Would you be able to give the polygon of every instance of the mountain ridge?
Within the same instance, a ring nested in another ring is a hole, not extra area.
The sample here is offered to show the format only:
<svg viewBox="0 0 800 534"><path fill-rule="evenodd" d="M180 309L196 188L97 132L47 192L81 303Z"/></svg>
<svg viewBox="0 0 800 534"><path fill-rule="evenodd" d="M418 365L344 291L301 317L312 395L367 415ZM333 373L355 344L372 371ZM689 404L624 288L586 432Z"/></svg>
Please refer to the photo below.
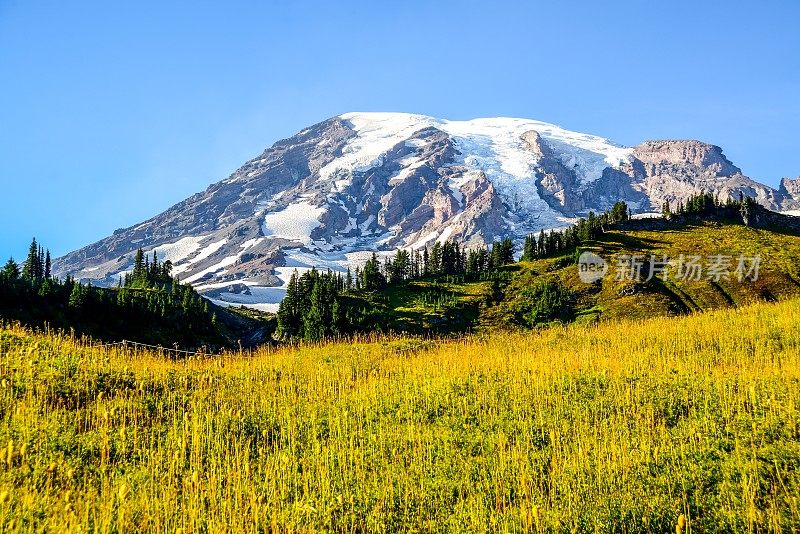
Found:
<svg viewBox="0 0 800 534"><path fill-rule="evenodd" d="M403 113L348 113L325 120L279 141L227 177L141 224L115 231L111 236L54 261L54 273L110 286L129 268L137 247L171 261L182 280L194 284L203 294L220 304L257 304L263 309L275 309L291 270L315 267L340 270L363 261L371 252L424 247L438 240L457 239L468 245L484 244L503 237L521 240L527 233L567 226L580 215L606 209L617 200L625 200L636 214L660 210L662 202L679 203L702 189L727 197L750 196L770 210L800 210L800 180L783 179L778 190L751 180L726 158L720 147L699 141L654 140L627 148L598 136L569 131L549 123L508 117L454 121Z"/></svg>

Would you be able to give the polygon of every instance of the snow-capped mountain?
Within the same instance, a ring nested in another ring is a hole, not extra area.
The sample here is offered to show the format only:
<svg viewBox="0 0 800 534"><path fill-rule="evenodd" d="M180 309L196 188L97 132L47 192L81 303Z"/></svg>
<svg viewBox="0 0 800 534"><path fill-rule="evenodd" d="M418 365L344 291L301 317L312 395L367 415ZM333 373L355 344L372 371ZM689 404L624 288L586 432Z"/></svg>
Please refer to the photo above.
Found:
<svg viewBox="0 0 800 534"><path fill-rule="evenodd" d="M567 225L590 210L602 211L618 200L625 200L635 212L659 211L666 200L675 205L700 189L738 198L741 191L773 210L800 210L800 180L785 179L777 190L750 180L722 154L721 148L696 141L649 141L635 147L623 147L601 137L569 131L551 124L527 119L497 118L452 121L405 113L349 113L326 120L275 144L226 178L151 219L56 260L53 272L103 284L116 284L121 274L131 269L136 248L172 261L175 273L214 301L225 304L256 304L263 309L275 309L292 270L314 267L342 270L364 261L371 252L428 246L437 240L456 239L477 246L505 236L521 239L529 233Z"/></svg>

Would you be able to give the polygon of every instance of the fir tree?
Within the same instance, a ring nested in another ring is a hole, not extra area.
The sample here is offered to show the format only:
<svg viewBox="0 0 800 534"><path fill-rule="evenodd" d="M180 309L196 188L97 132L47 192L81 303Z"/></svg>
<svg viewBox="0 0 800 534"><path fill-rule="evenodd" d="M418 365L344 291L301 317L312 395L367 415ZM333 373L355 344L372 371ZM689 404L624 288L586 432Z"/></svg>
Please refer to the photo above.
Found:
<svg viewBox="0 0 800 534"><path fill-rule="evenodd" d="M40 262L39 251L39 247L35 238L33 238L29 247L29 251L26 260L23 265L22 276L29 281L34 281L40 279L39 274L42 270Z"/></svg>
<svg viewBox="0 0 800 534"><path fill-rule="evenodd" d="M78 309L82 308L85 300L85 296L86 290L80 283L75 283L72 288L68 301L68 306L74 309Z"/></svg>
<svg viewBox="0 0 800 534"><path fill-rule="evenodd" d="M18 279L20 274L19 266L17 264L13 259L14 258L9 258L2 270L0 274L4 279L11 281Z"/></svg>

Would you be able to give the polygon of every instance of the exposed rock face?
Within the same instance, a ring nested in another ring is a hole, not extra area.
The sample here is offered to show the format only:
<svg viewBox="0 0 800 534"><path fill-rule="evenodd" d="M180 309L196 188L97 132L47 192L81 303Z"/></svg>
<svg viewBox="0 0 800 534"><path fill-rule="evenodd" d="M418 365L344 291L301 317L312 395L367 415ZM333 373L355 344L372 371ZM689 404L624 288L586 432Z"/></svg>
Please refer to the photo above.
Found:
<svg viewBox="0 0 800 534"><path fill-rule="evenodd" d="M741 174L741 170L733 165L723 154L720 147L697 141L673 141L647 141L634 148L634 157L643 163L649 175L653 175L671 171L682 171L693 170L700 173L715 176L731 176L735 174Z"/></svg>
<svg viewBox="0 0 800 534"><path fill-rule="evenodd" d="M738 199L742 194L754 198L768 209L779 210L793 209L800 198L788 191L777 190L756 182L742 174L741 170L730 162L719 147L698 141L685 141L649 141L635 147L629 164L622 165L619 170L628 177L627 181L616 173L616 169L608 169L608 176L603 177L616 183L612 190L618 191L619 198L626 198L624 188L629 187L644 194L646 201L639 206L650 205L647 209L658 212L666 201L674 206L700 191L708 191L718 194L721 199L731 198Z"/></svg>
<svg viewBox="0 0 800 534"><path fill-rule="evenodd" d="M569 169L558 156L553 149L542 137L537 131L530 131L523 134L522 138L530 151L534 154L538 161L533 171L539 185L539 194L548 204L552 208L563 212L569 215L573 215L581 211L585 206L581 193L580 181L573 169Z"/></svg>
<svg viewBox="0 0 800 534"><path fill-rule="evenodd" d="M281 286L293 270L312 267L340 269L363 260L372 251L391 251L400 247L420 248L445 239L458 239L474 246L507 236L521 240L528 233L569 224L576 216L604 210L618 200L626 200L635 212L659 211L664 201L674 204L701 190L713 191L722 197L746 194L772 210L800 208L800 180L784 179L778 191L751 180L724 157L721 148L697 141L650 141L629 149L598 137L568 131L546 123L521 119L478 119L471 121L446 121L418 115L354 113L328 119L274 145L228 177L142 224L115 232L112 236L55 261L54 273L114 285L121 273L131 268L137 247L172 261L178 275L215 300L232 303L276 303L282 296Z"/></svg>
<svg viewBox="0 0 800 534"><path fill-rule="evenodd" d="M795 179L791 179L785 176L781 181L778 191L781 196L785 197L789 197L797 199L800 199L800 177Z"/></svg>

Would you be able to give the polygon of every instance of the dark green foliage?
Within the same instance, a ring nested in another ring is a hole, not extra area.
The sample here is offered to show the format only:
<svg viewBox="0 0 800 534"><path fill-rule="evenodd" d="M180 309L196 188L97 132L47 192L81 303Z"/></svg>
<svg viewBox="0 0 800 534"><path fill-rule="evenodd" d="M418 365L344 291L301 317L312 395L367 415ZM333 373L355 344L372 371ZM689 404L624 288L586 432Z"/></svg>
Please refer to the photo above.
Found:
<svg viewBox="0 0 800 534"><path fill-rule="evenodd" d="M7 282L16 280L20 275L19 267L12 257L7 262L0 273L0 278Z"/></svg>
<svg viewBox="0 0 800 534"><path fill-rule="evenodd" d="M629 210L625 202L615 202L611 209L598 216L590 211L587 218L580 218L575 225L560 231L552 230L548 233L540 231L538 239L532 234L527 236L523 249L522 261L527 261L560 255L573 250L578 246L597 239L604 231L607 226L627 221L630 217Z"/></svg>
<svg viewBox="0 0 800 534"><path fill-rule="evenodd" d="M145 289L152 288L163 288L168 287L177 282L171 278L172 264L169 260L159 263L156 251L153 252L152 264L148 258L145 258L143 251L138 249L135 258L133 271L125 276L124 281L124 287Z"/></svg>
<svg viewBox="0 0 800 534"><path fill-rule="evenodd" d="M662 217L666 219L670 218L672 214L672 212L670 204L668 200L666 200L663 205L662 208Z"/></svg>
<svg viewBox="0 0 800 534"><path fill-rule="evenodd" d="M572 292L556 279L539 281L523 290L522 294L517 298L517 321L522 325L529 327L559 319L565 321L572 317L572 303L573 297Z"/></svg>
<svg viewBox="0 0 800 534"><path fill-rule="evenodd" d="M31 326L48 326L58 329L74 329L76 333L89 335L96 338L115 341L124 339L132 341L170 346L176 343L184 347L221 346L227 343L214 323L207 301L201 297L188 285L181 284L169 276L171 265L168 261L160 263L155 255L151 264L139 250L133 273L126 277L124 286L112 289L94 287L82 284L69 277L62 281L50 277L51 262L49 252L41 248L34 238L21 271L13 260L9 260L0 272L0 319L18 321Z"/></svg>
<svg viewBox="0 0 800 534"><path fill-rule="evenodd" d="M290 278L286 295L280 304L277 315L278 323L277 335L284 340L301 339L312 342L327 338L362 332L379 331L385 319L377 316L370 311L363 300L348 297L345 293L348 281L340 274L328 271L324 273L312 269L301 276L295 271ZM364 287L376 289L385 286L385 279L378 267L377 258L373 256L367 263L364 270L359 273Z"/></svg>
<svg viewBox="0 0 800 534"><path fill-rule="evenodd" d="M37 242L34 237L30 245L28 254L22 268L21 273L22 277L30 281L39 281L50 278L50 255L49 250L45 251Z"/></svg>
<svg viewBox="0 0 800 534"><path fill-rule="evenodd" d="M368 290L371 290L383 288L386 284L386 276L381 271L380 264L375 253L373 253L372 257L366 262L361 272L361 287Z"/></svg>
<svg viewBox="0 0 800 534"><path fill-rule="evenodd" d="M707 219L711 218L718 219L740 219L745 226L751 226L754 218L759 218L756 214L760 207L754 199L740 192L738 201L730 196L723 202L715 194L703 191L689 197L685 204L679 203L674 214L666 211L662 213L666 219L674 216L689 216L695 218Z"/></svg>

